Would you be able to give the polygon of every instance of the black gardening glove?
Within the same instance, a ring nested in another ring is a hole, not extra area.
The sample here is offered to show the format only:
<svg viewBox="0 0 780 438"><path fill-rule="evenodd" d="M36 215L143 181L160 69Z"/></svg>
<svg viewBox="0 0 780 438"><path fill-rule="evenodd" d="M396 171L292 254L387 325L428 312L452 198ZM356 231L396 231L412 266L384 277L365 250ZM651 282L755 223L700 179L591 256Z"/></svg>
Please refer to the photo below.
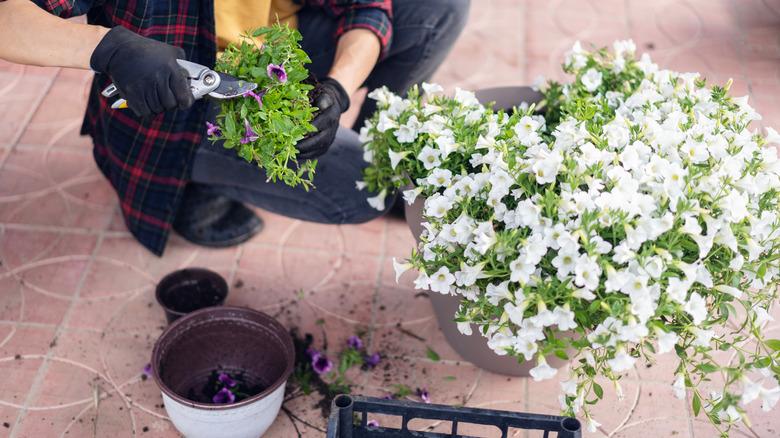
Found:
<svg viewBox="0 0 780 438"><path fill-rule="evenodd" d="M92 69L99 73L107 74L118 88L120 94L127 102L129 108L141 118L177 108L184 109L189 108L195 100L189 86L188 74L175 60L185 58L185 52L180 48L138 35L123 27L118 26L111 29L99 43L91 56L90 62Z"/></svg>
<svg viewBox="0 0 780 438"><path fill-rule="evenodd" d="M312 123L318 130L308 135L297 144L298 154L298 159L311 159L325 154L334 141L339 124L340 115L349 108L350 102L349 96L339 82L326 76L317 86L313 92L318 95L312 104L317 107L318 111Z"/></svg>

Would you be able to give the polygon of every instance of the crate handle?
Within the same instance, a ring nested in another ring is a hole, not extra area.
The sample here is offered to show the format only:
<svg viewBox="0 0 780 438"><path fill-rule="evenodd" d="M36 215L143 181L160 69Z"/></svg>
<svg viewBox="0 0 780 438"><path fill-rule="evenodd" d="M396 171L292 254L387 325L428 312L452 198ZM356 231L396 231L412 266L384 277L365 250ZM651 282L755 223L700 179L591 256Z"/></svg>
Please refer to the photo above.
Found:
<svg viewBox="0 0 780 438"><path fill-rule="evenodd" d="M353 434L353 409L354 405L353 400L349 395L338 395L334 401L335 406L338 408L339 422L339 433L338 438L352 438Z"/></svg>

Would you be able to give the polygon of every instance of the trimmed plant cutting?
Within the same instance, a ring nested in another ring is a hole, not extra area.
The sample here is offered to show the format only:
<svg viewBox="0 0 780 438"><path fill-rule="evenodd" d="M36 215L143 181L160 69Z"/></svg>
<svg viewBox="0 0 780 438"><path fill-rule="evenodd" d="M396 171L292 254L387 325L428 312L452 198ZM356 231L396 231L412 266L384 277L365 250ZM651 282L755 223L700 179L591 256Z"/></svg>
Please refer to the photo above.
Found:
<svg viewBox="0 0 780 438"><path fill-rule="evenodd" d="M230 74L238 78L259 84L257 89L246 93L244 99L232 99L221 102L221 109L215 124L207 123L207 133L212 141L224 140L224 147L235 150L238 155L248 162L254 162L265 171L271 182L281 181L290 186L302 185L306 189L311 188L317 160L298 162L296 144L315 129L311 123L317 108L312 106L310 92L314 87L306 81L310 74L304 66L310 62L309 56L300 48L301 34L285 25L278 24L271 27L256 29L245 34L240 44L230 44L216 63L216 70ZM262 37L265 41L259 46L253 38Z"/></svg>
<svg viewBox="0 0 780 438"><path fill-rule="evenodd" d="M769 127L764 135L750 125L761 118L744 98L729 97L730 84L709 86L701 75L660 69L646 54L637 59L632 41L617 41L612 50L584 50L578 42L567 56L562 69L574 78L568 83L546 83L541 104L520 107L508 114L480 106L467 91L458 91L454 99L440 96L440 89L426 84L423 95L414 90L405 99L380 89L370 95L378 101L378 112L364 127L366 158L371 163L363 183L380 194L409 185L403 196L410 202L420 195L425 197L421 242L406 262L395 262L397 275L412 267L417 271L416 288L459 297L462 304L454 317L465 334L475 325L493 352L535 363L530 376L539 381L559 374L545 359L550 354L570 361L569 374L561 383L560 405L567 415L582 414L593 431L598 425L589 408L605 395L599 381L608 380L620 395L620 377L639 364L652 364L656 355L676 355L677 369L669 377L670 389L680 398L690 397L694 415L705 415L725 436L734 423L748 421L745 406L755 402L770 411L780 399L780 340L768 338L765 330L777 292L780 251L780 166L774 146L780 144L780 135Z"/></svg>

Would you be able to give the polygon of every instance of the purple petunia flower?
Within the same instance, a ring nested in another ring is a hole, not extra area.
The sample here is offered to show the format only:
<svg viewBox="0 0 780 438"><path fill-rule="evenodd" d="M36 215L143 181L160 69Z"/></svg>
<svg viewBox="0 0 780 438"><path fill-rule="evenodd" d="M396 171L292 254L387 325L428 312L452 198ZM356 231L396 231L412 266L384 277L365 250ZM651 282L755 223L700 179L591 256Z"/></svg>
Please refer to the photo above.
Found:
<svg viewBox="0 0 780 438"><path fill-rule="evenodd" d="M241 144L246 144L250 143L259 139L259 137L255 131L252 128L248 121L245 118L245 132L244 137L240 140Z"/></svg>
<svg viewBox="0 0 780 438"><path fill-rule="evenodd" d="M323 354L319 352L315 352L311 357L312 365L314 371L319 375L326 374L331 371L334 365L332 361L328 357Z"/></svg>
<svg viewBox="0 0 780 438"><path fill-rule="evenodd" d="M287 75L286 71L282 65L269 64L267 67L267 73L270 78L278 80L281 83L285 83L287 80Z"/></svg>
<svg viewBox="0 0 780 438"><path fill-rule="evenodd" d="M151 363L147 363L143 368L142 370L142 374L143 378L147 378L151 377L153 370L152 372L152 368Z"/></svg>
<svg viewBox="0 0 780 438"><path fill-rule="evenodd" d="M356 350L362 349L363 345L363 344L361 340L358 336L353 335L348 338L347 343L348 346Z"/></svg>
<svg viewBox="0 0 780 438"><path fill-rule="evenodd" d="M222 134L221 130L218 126L207 121L206 120L207 131L207 135L210 136L221 136Z"/></svg>
<svg viewBox="0 0 780 438"><path fill-rule="evenodd" d="M226 373L220 373L217 378L219 382L228 388L232 388L236 386L237 382L233 379Z"/></svg>
<svg viewBox="0 0 780 438"><path fill-rule="evenodd" d="M235 402L235 395L227 388L223 388L213 396L212 401L216 404L227 404Z"/></svg>
<svg viewBox="0 0 780 438"><path fill-rule="evenodd" d="M366 367L370 369L375 367L380 363L381 359L381 357L379 353L372 353L374 354L364 356L364 363Z"/></svg>
<svg viewBox="0 0 780 438"><path fill-rule="evenodd" d="M242 95L245 97L251 97L255 99L262 109L263 105L262 99L265 93L266 92L262 91L258 94L251 90L249 90Z"/></svg>
<svg viewBox="0 0 780 438"><path fill-rule="evenodd" d="M367 427L370 428L378 428L379 426L379 425L378 421L372 419L367 422Z"/></svg>
<svg viewBox="0 0 780 438"><path fill-rule="evenodd" d="M417 395L423 402L427 403L431 403L431 401L430 396L426 388L417 388L417 392L416 390Z"/></svg>

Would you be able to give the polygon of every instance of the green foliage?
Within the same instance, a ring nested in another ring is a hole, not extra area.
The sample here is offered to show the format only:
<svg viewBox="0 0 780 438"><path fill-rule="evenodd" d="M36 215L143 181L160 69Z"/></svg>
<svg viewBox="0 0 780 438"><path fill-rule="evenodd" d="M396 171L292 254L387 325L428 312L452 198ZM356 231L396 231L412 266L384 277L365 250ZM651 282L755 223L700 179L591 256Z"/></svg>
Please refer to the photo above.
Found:
<svg viewBox="0 0 780 438"><path fill-rule="evenodd" d="M224 147L235 150L238 155L247 161L255 163L264 170L270 182L281 181L290 186L302 185L306 189L311 188L317 161L298 162L296 144L315 129L311 123L316 109L311 105L309 93L314 87L305 82L309 75L305 65L311 62L308 56L300 47L301 34L285 25L278 24L271 27L257 29L244 35L240 44L228 46L216 64L216 70L230 74L241 79L257 83L256 93L262 96L262 106L251 96L221 101L221 111L217 118L217 125L221 131L221 136L212 136L211 141L224 140ZM288 79L284 82L269 76L267 70L269 64L284 66ZM259 137L254 141L245 142L246 122ZM252 37L261 37L265 41L263 45L258 45Z"/></svg>

